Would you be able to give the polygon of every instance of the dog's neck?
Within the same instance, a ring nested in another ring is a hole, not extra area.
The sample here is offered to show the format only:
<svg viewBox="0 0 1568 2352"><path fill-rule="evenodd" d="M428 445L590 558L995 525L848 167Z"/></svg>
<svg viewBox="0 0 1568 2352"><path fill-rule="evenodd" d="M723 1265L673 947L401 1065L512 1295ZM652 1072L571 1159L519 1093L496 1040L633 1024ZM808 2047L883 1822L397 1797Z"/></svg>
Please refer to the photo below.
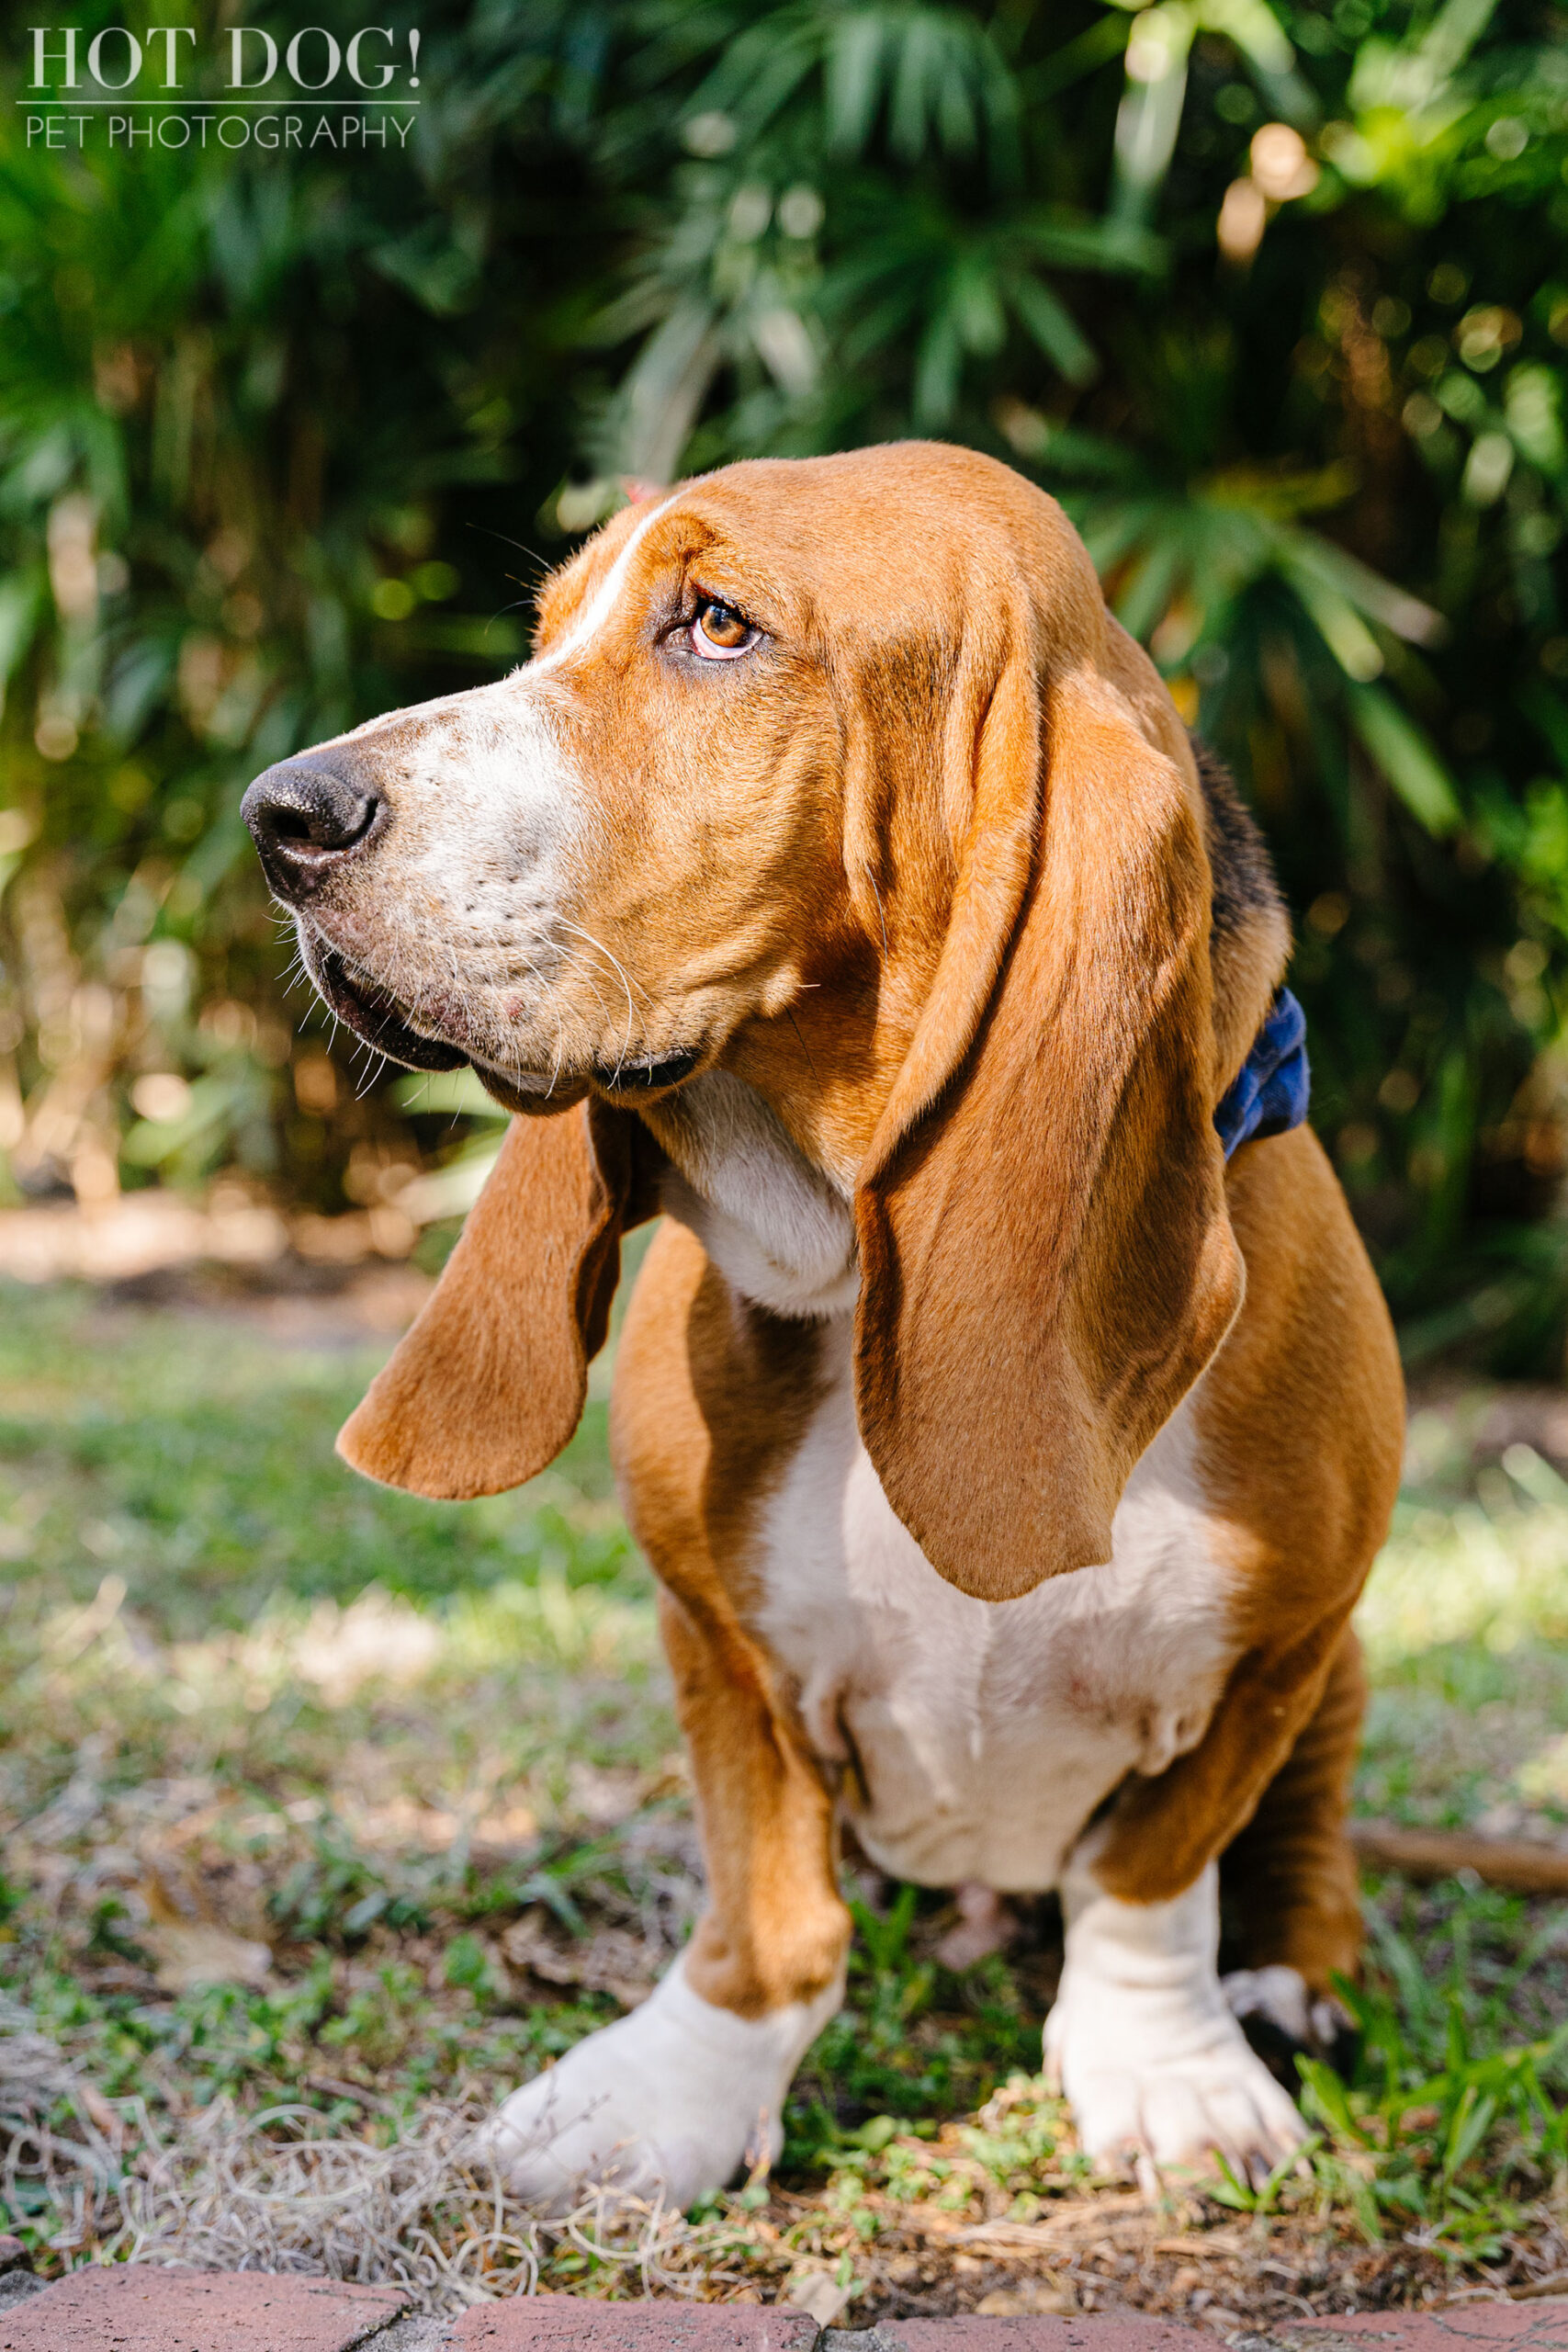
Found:
<svg viewBox="0 0 1568 2352"><path fill-rule="evenodd" d="M803 1154L759 1091L730 1073L715 1069L639 1113L671 1163L662 1185L662 1209L694 1232L713 1262L739 1293L774 1314L808 1319L848 1313L853 1306L860 1282L851 1197Z"/></svg>

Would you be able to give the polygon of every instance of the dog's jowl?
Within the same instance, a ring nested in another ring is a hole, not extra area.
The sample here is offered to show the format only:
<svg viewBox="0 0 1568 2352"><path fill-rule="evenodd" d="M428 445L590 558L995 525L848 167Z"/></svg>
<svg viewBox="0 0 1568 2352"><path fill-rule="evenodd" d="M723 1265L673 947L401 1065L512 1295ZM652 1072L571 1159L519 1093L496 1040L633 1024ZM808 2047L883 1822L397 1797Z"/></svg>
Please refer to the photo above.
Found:
<svg viewBox="0 0 1568 2352"><path fill-rule="evenodd" d="M1109 615L1085 549L1055 503L999 464L953 448L908 445L820 460L739 465L641 501L614 519L547 587L534 659L502 683L389 716L267 772L245 812L318 987L352 1028L413 1068L471 1066L518 1116L440 1285L339 1442L358 1469L433 1497L493 1492L534 1475L573 1431L630 1225L663 1213L619 1341L611 1428L625 1510L662 1584L662 1624L698 1794L710 1907L654 1997L505 2102L494 2147L523 2193L550 2203L604 2177L685 2202L778 2146L790 2075L840 1999L850 1923L836 1883L839 1822L888 1871L930 1884L1061 1892L1066 1961L1043 2045L1093 2155L1270 2166L1303 2136L1297 2109L1244 2039L1240 2012L1307 2044L1333 2030L1332 1974L1355 1969L1359 1914L1343 1821L1362 1692L1348 1615L1386 1525L1399 1464L1403 1401L1390 1324L1338 1187L1308 1126L1299 1011L1280 990L1289 932L1258 837L1222 773L1196 755L1155 668ZM1222 1873L1246 1965L1218 1975Z"/></svg>

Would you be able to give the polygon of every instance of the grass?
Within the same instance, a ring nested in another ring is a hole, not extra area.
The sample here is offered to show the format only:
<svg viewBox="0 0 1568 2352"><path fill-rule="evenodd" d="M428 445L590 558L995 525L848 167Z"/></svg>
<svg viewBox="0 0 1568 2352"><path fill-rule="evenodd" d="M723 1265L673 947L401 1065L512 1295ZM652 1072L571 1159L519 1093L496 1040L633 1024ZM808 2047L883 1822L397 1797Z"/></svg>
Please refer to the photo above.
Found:
<svg viewBox="0 0 1568 2352"><path fill-rule="evenodd" d="M1409 1474L1392 1534L1360 1608L1359 1623L1373 1675L1374 1693L1359 1790L1367 1808L1405 1821L1512 1831L1529 1823L1560 1830L1568 1819L1568 1486L1537 1449L1508 1432L1506 1408L1476 1391L1417 1411L1412 1419Z"/></svg>
<svg viewBox="0 0 1568 2352"><path fill-rule="evenodd" d="M801 2070L779 2174L687 2217L593 2211L550 2230L499 2207L465 2148L493 2097L633 2001L681 1946L700 1899L685 1777L654 1633L651 1584L615 1513L604 1453L603 1378L569 1453L519 1495L449 1509L376 1490L335 1463L330 1439L384 1351L324 1316L288 1338L243 1300L217 1314L9 1289L0 1312L0 2213L51 2265L131 2251L407 2275L432 2303L521 2284L771 2297L819 2272L851 2295L850 2316L956 2308L1082 2310L1130 2302L1224 2328L1473 2287L1520 2290L1564 2268L1563 2033L1568 2015L1568 1912L1467 1885L1374 1885L1355 2079L1313 2069L1303 2093L1315 2136L1307 2165L1269 2185L1175 2183L1159 2207L1092 2173L1037 2078L1039 2027L1059 1958L1052 1905L1020 1905L1010 1949L955 1975L940 1962L947 1899L849 1870L859 1928L848 2004ZM1416 1419L1410 1486L1362 1615L1375 1687L1360 1800L1381 1815L1554 1834L1568 1808L1568 1486L1520 1437L1483 1438L1495 1400L1461 1396Z"/></svg>

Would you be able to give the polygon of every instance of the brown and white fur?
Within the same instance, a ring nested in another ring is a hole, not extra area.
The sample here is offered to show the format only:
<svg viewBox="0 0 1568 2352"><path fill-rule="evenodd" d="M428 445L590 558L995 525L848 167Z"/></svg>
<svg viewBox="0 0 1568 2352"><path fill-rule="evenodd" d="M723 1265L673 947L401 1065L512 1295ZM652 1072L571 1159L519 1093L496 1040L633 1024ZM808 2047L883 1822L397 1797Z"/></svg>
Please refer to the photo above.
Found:
<svg viewBox="0 0 1568 2352"><path fill-rule="evenodd" d="M261 778L246 806L320 984L355 1025L411 1062L468 1060L519 1116L436 1293L341 1437L345 1458L373 1476L435 1497L496 1491L542 1468L575 1427L628 1225L662 1209L615 1361L612 1441L626 1512L660 1579L661 1625L694 1773L710 1904L688 1948L651 1999L506 2101L496 2143L523 2192L550 2202L606 2174L685 2202L777 2143L792 2071L840 1998L850 1921L836 1882L837 1820L888 1871L928 1884L1061 1891L1066 1961L1044 2048L1092 2154L1269 2165L1301 2139L1297 2110L1246 2042L1235 2011L1258 2008L1302 2041L1359 1942L1356 1878L1341 1825L1362 1699L1349 1613L1387 1521L1400 1457L1401 1389L1388 1317L1335 1177L1307 1129L1221 1154L1212 1115L1262 1021L1288 956L1288 930L1258 841L1222 776L1200 767L1158 673L1109 615L1084 548L1054 502L998 464L959 449L909 444L833 458L730 467L619 514L547 587L534 659L502 683L382 718ZM1227 1998L1216 1968L1222 1857L1247 1962ZM276 811L348 793L360 816L279 828Z"/></svg>

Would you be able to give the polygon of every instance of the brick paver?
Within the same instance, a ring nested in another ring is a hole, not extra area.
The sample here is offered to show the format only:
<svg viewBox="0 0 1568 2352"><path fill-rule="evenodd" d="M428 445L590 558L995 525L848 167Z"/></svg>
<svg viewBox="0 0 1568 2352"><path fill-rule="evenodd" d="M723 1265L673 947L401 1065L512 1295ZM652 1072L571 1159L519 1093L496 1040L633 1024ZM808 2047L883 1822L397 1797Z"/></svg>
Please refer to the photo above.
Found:
<svg viewBox="0 0 1568 2352"><path fill-rule="evenodd" d="M1509 2346L1509 2352L1568 2352L1568 2299L1499 2302L1487 2301L1451 2304L1429 2311L1360 2313L1323 2322L1288 2324L1269 2331L1267 2339L1258 2339L1264 2352L1278 2345L1283 2352L1492 2352L1492 2347Z"/></svg>
<svg viewBox="0 0 1568 2352"><path fill-rule="evenodd" d="M143 2265L81 2267L42 2291L0 2308L0 2352L346 2352L366 2343L409 2306L401 2290L254 2273L197 2274Z"/></svg>
<svg viewBox="0 0 1568 2352"><path fill-rule="evenodd" d="M1269 2329L1232 2334L1230 2352L1568 2352L1568 2304L1564 2301L1482 2302L1451 2305L1428 2312L1364 2313L1322 2322L1289 2323ZM1083 2317L974 2315L942 2319L884 2320L868 2331L827 2330L817 2352L1216 2352L1216 2338L1174 2323L1110 2313Z"/></svg>
<svg viewBox="0 0 1568 2352"><path fill-rule="evenodd" d="M821 2339L820 2352L1217 2352L1215 2338L1171 2322L1129 2314L1108 2314L1078 2317L1039 2315L965 2315L951 2318L882 2320L873 2331L828 2330ZM1370 2345L1357 2352L1375 2352Z"/></svg>
<svg viewBox="0 0 1568 2352"><path fill-rule="evenodd" d="M464 2314L453 2333L454 2352L812 2352L819 2335L816 2323L807 2314L781 2307L740 2304L700 2304L671 2300L611 2303L566 2296L544 2295L476 2306Z"/></svg>
<svg viewBox="0 0 1568 2352"><path fill-rule="evenodd" d="M660 2301L615 2303L552 2294L474 2307L454 2323L401 2319L409 2300L400 2290L261 2274L206 2274L139 2267L84 2268L17 2301L8 2298L32 2282L14 2275L0 2296L0 2352L420 2352L448 2344L452 2352L1218 2352L1214 2337L1168 2321L1115 2313L1089 2316L980 2315L882 2321L872 2328L819 2330L808 2315L782 2307ZM1568 2352L1568 2298L1559 2301L1473 2302L1426 2312L1364 2313L1320 2322L1292 2322L1232 2336L1232 2352ZM0 2236L0 2272L6 2267L8 2243Z"/></svg>

